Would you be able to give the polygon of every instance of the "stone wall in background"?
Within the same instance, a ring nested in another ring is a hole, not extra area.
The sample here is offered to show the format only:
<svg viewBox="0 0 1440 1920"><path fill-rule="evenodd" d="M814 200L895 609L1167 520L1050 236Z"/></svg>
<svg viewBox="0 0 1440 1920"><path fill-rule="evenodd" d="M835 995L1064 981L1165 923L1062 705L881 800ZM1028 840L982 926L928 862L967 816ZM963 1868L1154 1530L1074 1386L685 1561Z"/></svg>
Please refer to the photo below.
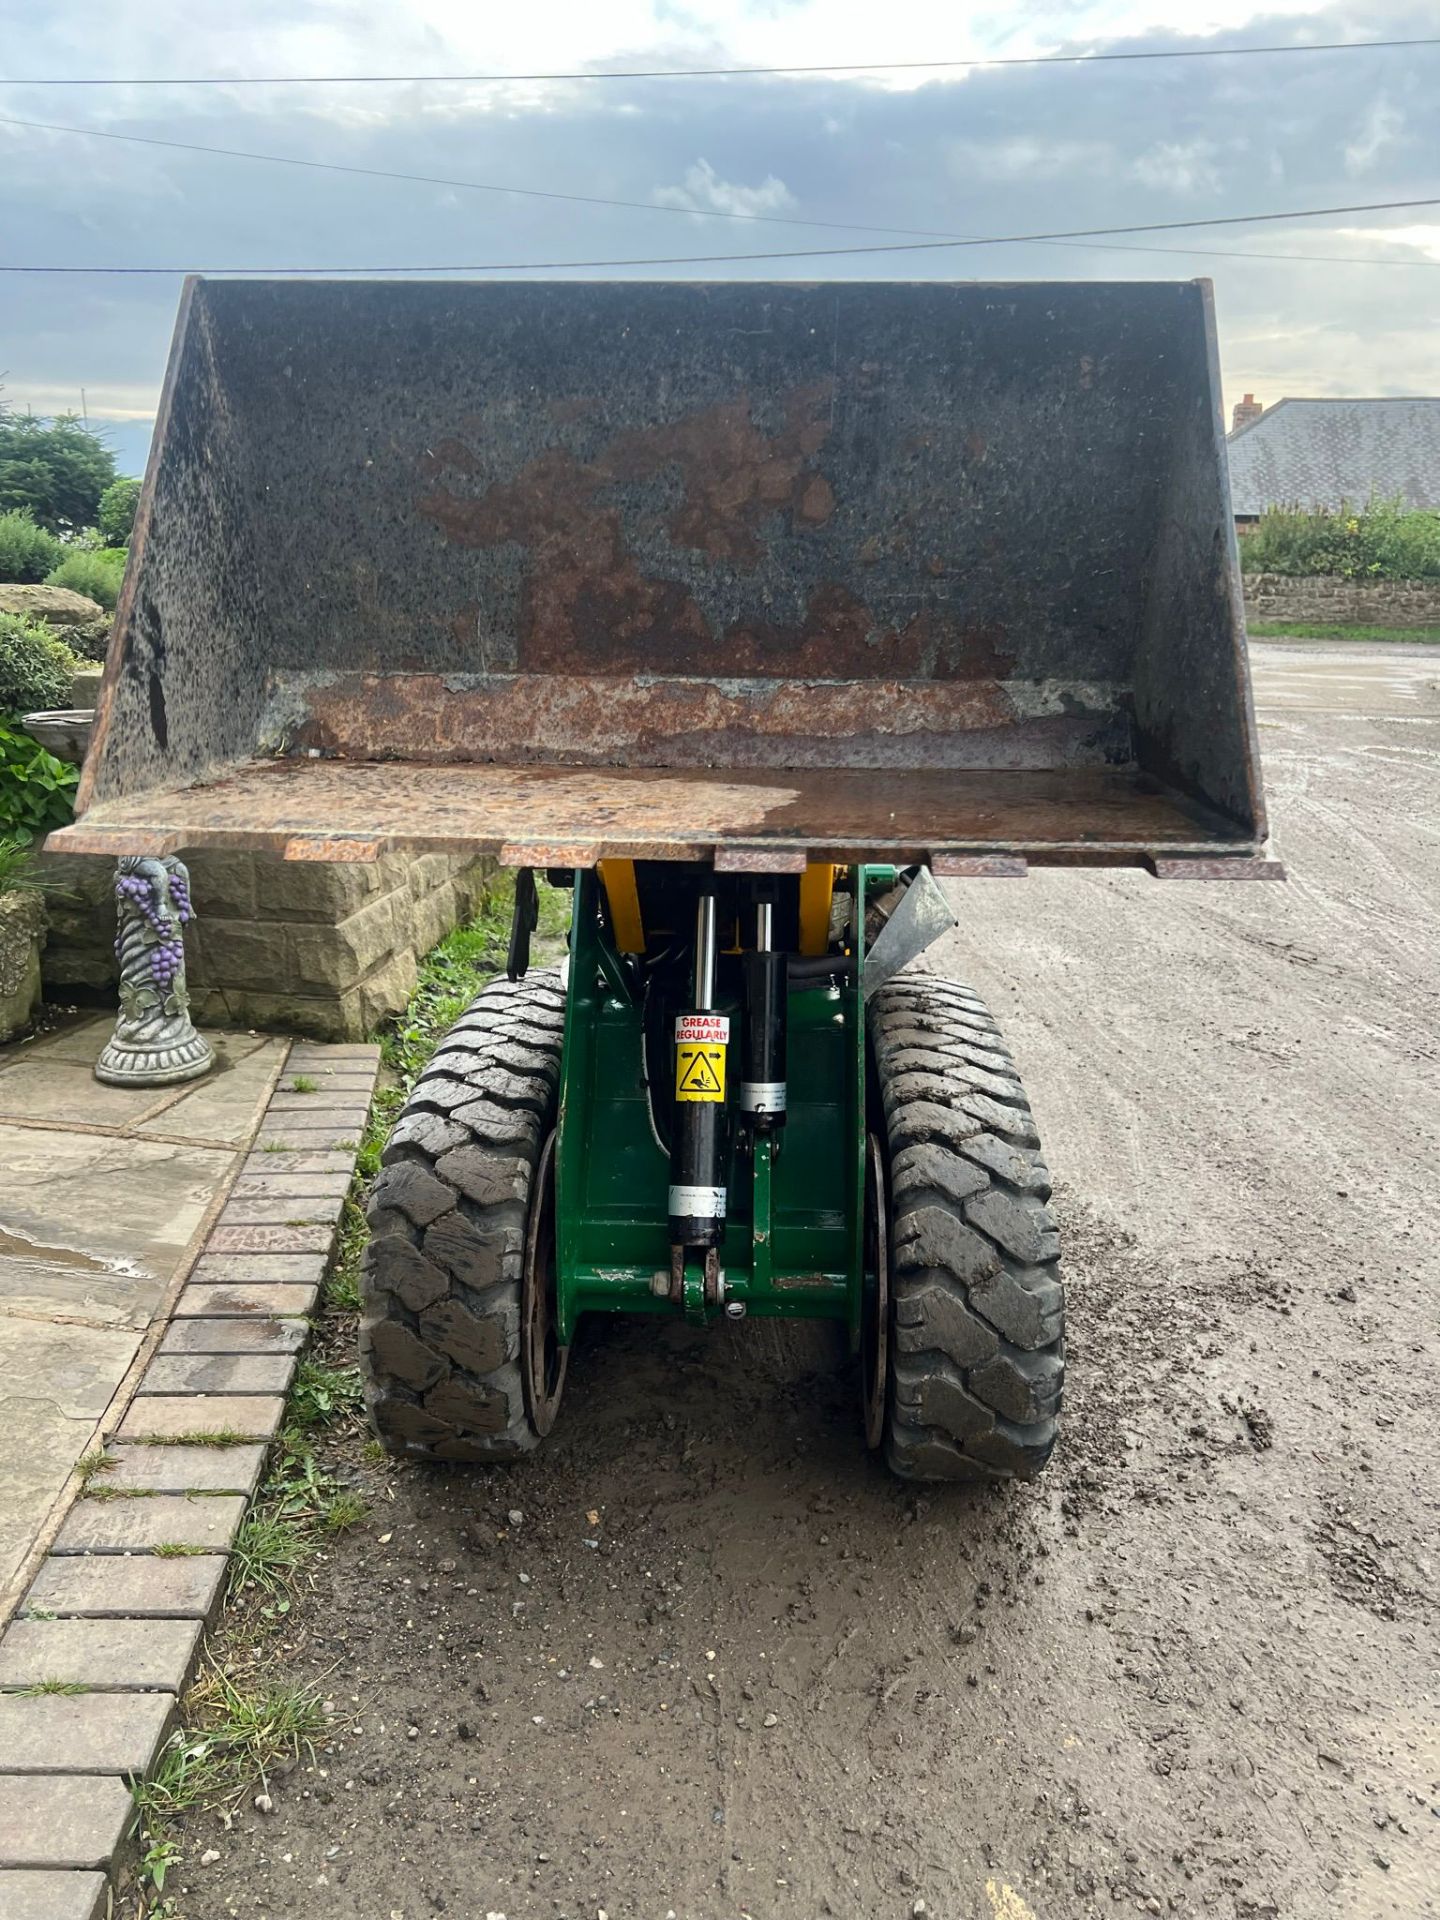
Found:
<svg viewBox="0 0 1440 1920"><path fill-rule="evenodd" d="M1326 576L1292 576L1270 573L1247 573L1243 576L1246 613L1256 619L1401 627L1440 625L1440 581L1356 583Z"/></svg>
<svg viewBox="0 0 1440 1920"><path fill-rule="evenodd" d="M473 913L485 890L494 862L437 855L390 854L372 863L325 864L289 862L262 853L195 851L186 855L198 918L187 934L187 962L194 1020L204 1026L271 1029L336 1040L367 1038L381 1019L402 1009L417 980L417 958ZM71 855L46 864L63 890L48 895L50 934L43 961L46 994L53 1001L102 998L115 987L113 861Z"/></svg>

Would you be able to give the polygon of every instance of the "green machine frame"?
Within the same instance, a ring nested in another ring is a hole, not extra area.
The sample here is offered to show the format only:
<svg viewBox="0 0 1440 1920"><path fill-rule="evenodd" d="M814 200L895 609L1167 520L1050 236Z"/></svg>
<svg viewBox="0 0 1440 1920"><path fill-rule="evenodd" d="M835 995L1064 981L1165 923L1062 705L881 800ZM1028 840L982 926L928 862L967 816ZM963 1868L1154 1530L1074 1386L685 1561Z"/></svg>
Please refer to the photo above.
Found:
<svg viewBox="0 0 1440 1920"><path fill-rule="evenodd" d="M848 976L841 982L793 984L788 994L788 1118L783 1134L762 1134L732 1125L727 1154L728 1211L721 1253L723 1305L706 1305L699 1263L686 1264L684 1316L700 1325L722 1314L841 1320L858 1348L867 1280L865 1250L868 1120L862 940L867 890L894 884L894 867L849 868L852 910ZM654 1125L640 992L603 919L599 876L589 869L575 875L557 1147L556 1335L567 1346L583 1312L671 1313L667 1211L668 1153ZM721 995L715 1011L740 1019L738 997Z"/></svg>

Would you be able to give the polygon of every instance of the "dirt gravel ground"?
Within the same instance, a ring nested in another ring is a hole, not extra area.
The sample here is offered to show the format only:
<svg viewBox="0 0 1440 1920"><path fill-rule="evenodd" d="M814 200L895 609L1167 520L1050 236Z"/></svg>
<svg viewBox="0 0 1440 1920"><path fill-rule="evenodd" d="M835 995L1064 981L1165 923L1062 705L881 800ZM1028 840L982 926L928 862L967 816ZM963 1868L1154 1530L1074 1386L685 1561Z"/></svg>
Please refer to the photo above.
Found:
<svg viewBox="0 0 1440 1920"><path fill-rule="evenodd" d="M496 1920L767 1920L768 1915L1060 1920L1141 1912L1316 1920L1440 1915L1440 1719L1437 1715L1437 1138L1440 1110L1440 653L1257 647L1266 778L1288 885L1161 883L1136 875L1045 874L957 889L964 927L937 959L988 992L1025 1073L1056 1175L1071 1294L1071 1381L1065 1437L1044 1481L1006 1494L904 1489L860 1449L855 1388L820 1331L753 1324L700 1338L680 1329L598 1325L577 1349L558 1431L530 1464L490 1474L349 1464L374 1499L373 1518L328 1552L276 1658L336 1700L335 1736L318 1763L273 1784L274 1813L188 1817L168 1890L186 1920L247 1916Z"/></svg>

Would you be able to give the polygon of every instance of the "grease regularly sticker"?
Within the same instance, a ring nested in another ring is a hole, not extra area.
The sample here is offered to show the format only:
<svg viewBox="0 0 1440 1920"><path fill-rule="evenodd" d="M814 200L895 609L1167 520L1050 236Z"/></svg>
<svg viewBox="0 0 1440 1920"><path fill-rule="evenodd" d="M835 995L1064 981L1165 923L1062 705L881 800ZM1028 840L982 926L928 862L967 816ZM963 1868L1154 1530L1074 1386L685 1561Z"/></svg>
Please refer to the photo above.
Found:
<svg viewBox="0 0 1440 1920"><path fill-rule="evenodd" d="M677 1015L675 1026L675 1037L677 1045L687 1043L701 1043L725 1045L729 1039L730 1022L728 1017L706 1012Z"/></svg>

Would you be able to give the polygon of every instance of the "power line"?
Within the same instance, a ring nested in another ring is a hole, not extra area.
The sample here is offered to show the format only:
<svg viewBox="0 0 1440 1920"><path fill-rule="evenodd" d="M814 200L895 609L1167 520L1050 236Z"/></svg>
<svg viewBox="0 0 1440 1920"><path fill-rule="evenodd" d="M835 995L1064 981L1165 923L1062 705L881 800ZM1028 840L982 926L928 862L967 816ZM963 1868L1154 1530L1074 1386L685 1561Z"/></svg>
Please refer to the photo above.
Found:
<svg viewBox="0 0 1440 1920"><path fill-rule="evenodd" d="M596 270L616 268L733 264L776 260L853 257L941 251L997 245L1056 243L1158 232L1177 232L1217 226L1227 227L1352 214L1412 210L1440 205L1440 197L1277 211L1165 222L1137 223L1106 227L841 247L781 249L747 253L605 259L458 263L445 266L404 265L310 268L213 268L138 266L52 266L0 263L0 272L35 274L91 274L113 276L172 276L188 273L297 277L431 275L501 272Z"/></svg>
<svg viewBox="0 0 1440 1920"><path fill-rule="evenodd" d="M372 179L668 215L861 232L961 244L977 243L973 237L946 231L806 217L698 208L501 184L326 161L248 149L238 149L114 131L0 116L1 125L204 155L287 166ZM1306 261L1331 264L1435 267L1439 262L1424 260L1384 260L1372 256L1275 254L1218 252L1207 257ZM1120 249L1116 250L1199 253L1202 249Z"/></svg>
<svg viewBox="0 0 1440 1920"><path fill-rule="evenodd" d="M1068 65L1365 51L1440 46L1440 36L1367 41L1210 47L1015 56L965 57L938 60L857 62L838 64L582 70L538 73L258 75L232 76L213 75L165 77L57 76L0 76L0 86L191 87L259 85L496 84L765 77Z"/></svg>

